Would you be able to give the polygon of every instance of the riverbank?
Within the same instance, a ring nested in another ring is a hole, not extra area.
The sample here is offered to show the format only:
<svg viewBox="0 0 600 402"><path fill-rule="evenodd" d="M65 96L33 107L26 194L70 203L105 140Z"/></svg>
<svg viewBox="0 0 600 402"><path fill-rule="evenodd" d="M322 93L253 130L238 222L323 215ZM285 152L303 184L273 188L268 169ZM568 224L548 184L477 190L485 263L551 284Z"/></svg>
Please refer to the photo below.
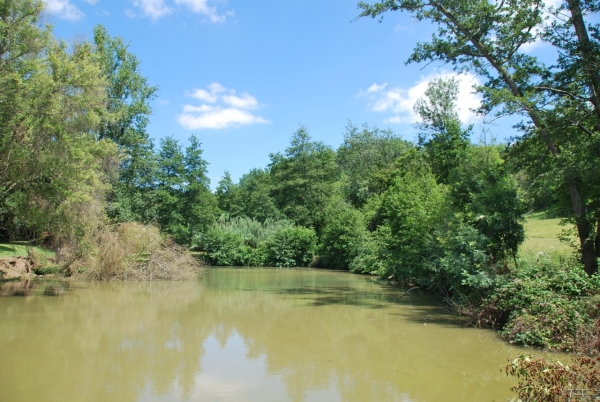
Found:
<svg viewBox="0 0 600 402"><path fill-rule="evenodd" d="M23 243L15 244L0 244L0 280L25 280L40 276L54 275L58 277L80 280L131 280L135 281L158 280L184 280L196 277L201 264L199 260L193 256L187 248L174 243L171 238L160 233L157 227L135 223L124 223L103 228L89 238L83 240L77 244L64 245L55 251Z"/></svg>

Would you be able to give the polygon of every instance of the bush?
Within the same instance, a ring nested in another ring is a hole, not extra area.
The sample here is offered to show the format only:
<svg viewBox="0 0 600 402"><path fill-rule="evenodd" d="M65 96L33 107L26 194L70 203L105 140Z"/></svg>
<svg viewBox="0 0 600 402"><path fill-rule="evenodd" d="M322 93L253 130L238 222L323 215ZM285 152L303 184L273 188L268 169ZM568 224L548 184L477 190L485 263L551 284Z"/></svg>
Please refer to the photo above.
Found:
<svg viewBox="0 0 600 402"><path fill-rule="evenodd" d="M69 266L69 271L75 275L79 272L82 277L87 279L104 280L180 280L193 278L197 273L197 262L191 255L188 250L175 244L167 237L163 237L156 227L133 222L121 224L111 228L102 228L92 239L92 244L90 252L72 261Z"/></svg>
<svg viewBox="0 0 600 402"><path fill-rule="evenodd" d="M313 257L316 245L316 235L315 230L297 226L283 229L274 234L269 240L268 264L278 267L308 266L311 262Z"/></svg>
<svg viewBox="0 0 600 402"><path fill-rule="evenodd" d="M600 396L600 357L593 358L582 356L575 357L571 363L566 365L558 361L548 361L544 359L535 359L531 357L520 356L509 363L506 367L506 374L519 378L519 383L511 389L517 393L520 402L535 402L542 401L553 402L586 401L598 400Z"/></svg>
<svg viewBox="0 0 600 402"><path fill-rule="evenodd" d="M205 252L205 259L210 265L225 266L276 266L280 267L299 266L307 266L312 260L316 242L316 235L314 230L301 227L296 227L288 220L274 221L267 220L264 224L248 218L243 217L231 219L221 218L217 224L204 233L196 235L193 249Z"/></svg>
<svg viewBox="0 0 600 402"><path fill-rule="evenodd" d="M557 264L544 257L539 260L522 263L518 269L499 279L496 289L486 304L494 306L499 313L506 316L506 323L501 334L513 343L544 347L551 349L572 351L580 328L590 325L600 317L600 276L596 275L589 277L578 263Z"/></svg>
<svg viewBox="0 0 600 402"><path fill-rule="evenodd" d="M353 259L359 255L359 247L367 233L366 226L361 212L353 208L340 197L333 197L325 211L325 224L320 238L321 244L320 249L328 266L335 268L348 269Z"/></svg>

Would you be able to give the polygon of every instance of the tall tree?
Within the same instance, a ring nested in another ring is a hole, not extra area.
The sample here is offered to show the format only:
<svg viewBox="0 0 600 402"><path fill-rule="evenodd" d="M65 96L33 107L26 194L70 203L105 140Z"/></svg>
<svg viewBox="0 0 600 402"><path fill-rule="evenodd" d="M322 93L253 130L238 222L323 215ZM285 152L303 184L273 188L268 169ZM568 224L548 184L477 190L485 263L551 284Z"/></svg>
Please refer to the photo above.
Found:
<svg viewBox="0 0 600 402"><path fill-rule="evenodd" d="M158 162L157 187L156 191L157 217L162 229L173 236L176 241L188 244L195 233L204 231L216 219L217 211L217 200L210 190L210 181L206 175L208 163L202 158L201 144L196 136L192 135L184 152L178 142L172 136L161 139L159 152L157 156Z"/></svg>
<svg viewBox="0 0 600 402"><path fill-rule="evenodd" d="M457 104L459 88L457 80L453 78L449 79L438 78L430 82L425 92L425 96L417 100L414 106L415 112L421 117L421 121L415 125L420 129L419 138L419 145L425 149L432 171L441 183L448 184L448 175L460 162L461 157L468 145L471 127L465 130L462 129L456 104Z"/></svg>
<svg viewBox="0 0 600 402"><path fill-rule="evenodd" d="M279 209L288 218L293 220L299 225L314 228L319 235L323 225L323 211L332 192L333 183L339 178L339 171L335 159L335 154L332 149L321 142L313 142L306 127L302 126L292 135L290 146L286 149L285 154L271 154L271 162L272 194Z"/></svg>
<svg viewBox="0 0 600 402"><path fill-rule="evenodd" d="M343 177L345 197L356 207L360 207L364 205L368 198L375 194L380 194L388 187L382 183L380 175L391 167L396 159L413 146L396 135L390 130L381 130L377 128L369 128L366 124L361 129L349 122L344 133L344 141L337 150L337 162L340 167Z"/></svg>
<svg viewBox="0 0 600 402"><path fill-rule="evenodd" d="M0 3L0 120L0 221L5 230L10 231L20 228L30 229L34 234L49 230L65 241L93 226L103 217L102 205L104 194L109 187L107 182L118 160L116 150L111 141L97 141L90 135L99 123L104 111L106 84L89 43L75 43L69 51L66 44L53 41L49 30L39 27L39 16L43 9L43 2L30 0L5 0Z"/></svg>
<svg viewBox="0 0 600 402"><path fill-rule="evenodd" d="M484 94L483 112L500 107L500 113L519 114L525 117L529 125L522 141L532 140L544 146L547 154L558 161L567 159L568 163L559 170L564 188L569 194L574 220L577 226L583 263L589 275L598 271L597 229L590 224L591 217L598 216L598 212L590 210L593 204L589 202L597 194L585 193L582 184L591 177L579 174L571 167L576 165L577 153L563 151L563 146L576 150L579 138L574 138L569 134L554 129L552 116L556 116L555 103L549 102L544 89L546 81L554 82L559 76L561 65L557 65L559 72L549 69L533 57L524 53L522 46L538 39L541 34L545 15L544 3L538 0L511 0L499 2L484 0L387 0L373 4L358 3L362 10L361 17L378 17L389 11L406 11L419 20L431 21L438 26L438 32L430 42L418 43L407 62L440 61L454 65L458 70L471 69L488 81L478 89ZM587 86L593 94L594 71L587 50L591 48L585 45L585 35L581 27L581 10L577 8L579 0L570 0L565 3L568 10L575 16L569 21L576 33L575 48L579 53L583 75L588 77ZM588 10L598 10L593 0Z"/></svg>
<svg viewBox="0 0 600 402"><path fill-rule="evenodd" d="M150 104L151 100L155 98L158 87L148 85L147 79L141 74L140 62L136 56L129 51L129 46L119 37L112 37L102 25L97 25L94 30L95 55L107 83L106 88L107 99L103 118L96 131L97 139L110 139L117 144L122 154L122 159L118 183L114 183L108 210L111 217L119 221L150 221L156 217L152 187L157 167L152 143L146 130L152 110Z"/></svg>
<svg viewBox="0 0 600 402"><path fill-rule="evenodd" d="M188 237L187 242L189 243L193 234L197 232L202 232L207 229L209 225L215 221L218 209L217 200L210 189L210 181L207 175L207 169L208 163L202 156L203 152L201 144L196 136L192 135L189 140L189 146L186 147L184 159L185 167L185 189L183 195L183 215Z"/></svg>

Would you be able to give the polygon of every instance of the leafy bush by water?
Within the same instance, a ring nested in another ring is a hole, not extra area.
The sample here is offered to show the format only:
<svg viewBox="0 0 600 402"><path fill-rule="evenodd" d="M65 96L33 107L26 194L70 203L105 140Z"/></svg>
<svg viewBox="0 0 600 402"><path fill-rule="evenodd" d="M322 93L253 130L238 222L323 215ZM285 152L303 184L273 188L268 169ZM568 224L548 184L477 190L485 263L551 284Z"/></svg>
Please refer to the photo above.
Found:
<svg viewBox="0 0 600 402"><path fill-rule="evenodd" d="M292 222L286 220L272 221L268 220L263 223L244 217L229 219L223 216L216 225L210 228L205 232L195 236L194 249L204 252L206 261L211 265L226 266L275 266L279 267L308 266L312 260L316 245L316 234L314 230L298 226L294 226Z"/></svg>
<svg viewBox="0 0 600 402"><path fill-rule="evenodd" d="M487 301L486 306L496 309L497 313L506 317L506 323L503 328L501 334L513 343L570 351L574 349L578 333L581 329L591 325L600 317L600 275L588 277L580 264L574 263L561 264L553 262L547 258L541 258L537 261L529 261L521 264L519 268L498 279L495 289Z"/></svg>

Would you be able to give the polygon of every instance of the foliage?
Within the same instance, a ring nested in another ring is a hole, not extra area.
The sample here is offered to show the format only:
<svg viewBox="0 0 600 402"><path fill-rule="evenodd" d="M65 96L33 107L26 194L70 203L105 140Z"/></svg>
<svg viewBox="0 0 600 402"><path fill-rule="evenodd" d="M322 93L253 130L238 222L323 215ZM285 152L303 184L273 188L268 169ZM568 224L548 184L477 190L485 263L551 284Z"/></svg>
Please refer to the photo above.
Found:
<svg viewBox="0 0 600 402"><path fill-rule="evenodd" d="M338 194L331 198L325 210L325 217L324 228L321 236L320 243L321 254L326 257L327 265L334 268L348 269L351 262L360 254L359 247L367 233L363 215L360 211L353 208Z"/></svg>
<svg viewBox="0 0 600 402"><path fill-rule="evenodd" d="M293 220L298 226L313 227L319 235L324 225L323 211L333 190L333 185L340 175L335 159L335 152L329 147L320 142L312 141L307 129L302 126L292 136L290 146L286 149L285 154L271 154L270 170L272 183L271 192L277 207L287 218Z"/></svg>
<svg viewBox="0 0 600 402"><path fill-rule="evenodd" d="M578 330L600 318L600 276L596 275L588 277L579 264L572 263L560 264L553 262L548 258L541 256L538 261L525 261L520 263L519 268L500 278L493 293L486 303L493 306L501 316L506 317L506 323L503 328L502 335L512 342L532 346L540 346L552 349L565 350L573 350Z"/></svg>
<svg viewBox="0 0 600 402"><path fill-rule="evenodd" d="M38 237L45 231L51 231L57 241L70 242L81 239L83 233L93 229L103 217L102 205L111 180L115 176L119 158L116 145L108 140L98 141L90 134L100 121L104 113L105 95L105 81L95 59L92 46L87 43L75 43L69 52L66 44L53 42L48 31L37 26L42 4L36 1L7 1L0 6L2 26L0 32L3 45L0 56L0 100L2 107L0 126L0 224L7 235Z"/></svg>
<svg viewBox="0 0 600 402"><path fill-rule="evenodd" d="M344 134L344 141L337 150L336 159L343 175L343 191L347 200L355 207L362 207L373 194L381 194L388 188L389 182L384 179L389 169L399 157L412 147L410 143L397 136L390 130L371 129L365 124L361 130L349 121Z"/></svg>
<svg viewBox="0 0 600 402"><path fill-rule="evenodd" d="M447 214L447 189L442 185L438 184L432 173L425 168L419 167L409 170L403 175L397 178L392 186L384 195L381 207L385 223L390 229L389 249L393 257L393 263L380 273L383 276L393 276L398 279L405 280L425 280L429 275L420 272L428 267L428 262L436 253L436 240L435 236L437 227L442 224Z"/></svg>
<svg viewBox="0 0 600 402"><path fill-rule="evenodd" d="M163 230L167 233L172 234L176 241L185 244L190 244L194 233L203 231L212 224L217 214L217 202L209 187L209 180L206 175L207 169L207 163L202 157L201 145L196 137L192 134L189 146L183 152L178 142L172 137L161 138L161 146L157 156L157 166L155 197L157 220Z"/></svg>
<svg viewBox="0 0 600 402"><path fill-rule="evenodd" d="M221 217L215 226L211 227L204 232L195 236L193 248L205 252L207 261L210 265L231 266L276 266L280 267L297 266L307 266L312 260L316 244L316 236L314 230L296 226L290 221L285 220L275 221L268 220L263 223L246 217L229 218Z"/></svg>
<svg viewBox="0 0 600 402"><path fill-rule="evenodd" d="M462 130L456 103L458 99L459 86L457 80L453 78L447 80L440 78L430 82L425 92L425 96L416 101L414 107L415 111L423 120L415 125L420 129L419 140L419 145L423 146L432 171L441 183L448 183L448 176L451 171L458 166L469 143L471 127Z"/></svg>
<svg viewBox="0 0 600 402"><path fill-rule="evenodd" d="M536 359L530 356L520 356L510 362L505 369L506 374L519 378L519 384L511 388L517 393L519 401L525 402L544 401L550 402L589 401L597 399L600 394L600 357L592 358L579 356L574 358L570 364L564 364L559 361L548 361L542 358Z"/></svg>
<svg viewBox="0 0 600 402"><path fill-rule="evenodd" d="M264 222L267 220L277 220L284 217L275 204L275 201L271 195L272 187L272 179L269 171L262 169L252 169L240 178L238 185L232 182L228 172L225 172L225 176L219 183L216 192L220 210L232 217L239 216L244 216Z"/></svg>
<svg viewBox="0 0 600 402"><path fill-rule="evenodd" d="M314 230L307 228L298 226L285 228L276 232L270 239L270 245L268 255L268 262L274 266L281 267L308 266L312 260L316 245L317 238Z"/></svg>
<svg viewBox="0 0 600 402"><path fill-rule="evenodd" d="M510 146L510 157L523 160L525 165L536 167L528 172L531 179L544 172L556 178L557 199L567 201L572 209L571 219L577 226L582 258L586 271L590 275L597 271L600 242L600 188L594 162L598 157L600 110L600 87L598 55L599 40L594 22L599 8L597 2L566 1L555 7L546 8L543 2L535 0L519 0L497 3L484 0L477 1L465 0L386 0L372 4L360 2L361 17L381 17L386 11L405 11L420 21L427 21L438 26L438 31L430 41L417 44L407 62L439 61L453 65L458 72L468 70L488 80L476 89L484 96L480 111L486 113L495 111L498 116L510 114L525 118L521 126L524 134ZM524 45L541 39L554 46L557 61L549 68L533 56L524 52ZM545 18L551 13L555 18Z"/></svg>

